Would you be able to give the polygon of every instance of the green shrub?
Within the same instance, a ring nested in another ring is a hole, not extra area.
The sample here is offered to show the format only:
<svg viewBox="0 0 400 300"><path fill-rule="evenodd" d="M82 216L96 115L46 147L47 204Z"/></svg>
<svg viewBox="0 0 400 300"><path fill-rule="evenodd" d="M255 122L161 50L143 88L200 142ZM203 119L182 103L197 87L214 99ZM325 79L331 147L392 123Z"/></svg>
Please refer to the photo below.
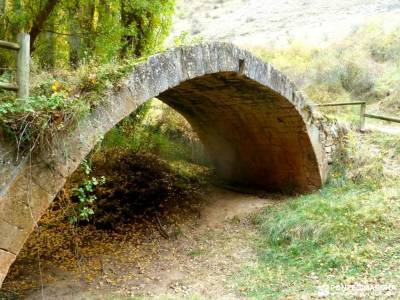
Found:
<svg viewBox="0 0 400 300"><path fill-rule="evenodd" d="M31 96L25 99L18 99L8 98L6 101L0 102L0 122L3 128L14 135L18 141L20 146L25 146L26 143L29 143L31 149L38 144L45 141L45 136L56 132L63 129L82 114L88 111L90 107L87 102L83 101L79 98L73 99L68 98L64 93L54 93L49 96Z"/></svg>
<svg viewBox="0 0 400 300"><path fill-rule="evenodd" d="M374 60L381 63L389 61L393 61L397 60L400 56L400 38L399 27L394 27L389 31L384 29L385 25L382 19L377 21L373 22L366 26L359 29L356 33L356 38L359 38L362 42L363 47L366 49Z"/></svg>
<svg viewBox="0 0 400 300"><path fill-rule="evenodd" d="M341 66L340 82L344 89L349 92L354 94L356 96L360 96L367 93L371 92L374 86L375 79L373 78L373 74L367 69L361 65L356 63L352 61L344 61Z"/></svg>

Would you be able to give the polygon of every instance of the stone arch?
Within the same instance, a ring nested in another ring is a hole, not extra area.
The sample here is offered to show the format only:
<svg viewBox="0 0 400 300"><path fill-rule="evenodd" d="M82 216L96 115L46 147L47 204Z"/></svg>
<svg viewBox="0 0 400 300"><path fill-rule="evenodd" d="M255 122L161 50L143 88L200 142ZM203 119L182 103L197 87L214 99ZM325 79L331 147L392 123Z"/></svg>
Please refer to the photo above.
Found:
<svg viewBox="0 0 400 300"><path fill-rule="evenodd" d="M312 111L290 80L271 66L245 51L224 43L212 43L185 47L179 47L151 57L146 61L135 66L132 71L119 85L108 92L105 100L68 131L55 140L50 149L37 151L28 159L15 163L14 157L17 150L10 144L0 141L0 284L4 279L10 267L35 225L70 175L90 151L111 128L134 111L142 103L153 97L157 97L178 111L190 122L208 151L219 176L232 184L248 185L265 190L286 192L290 191L307 192L321 186L325 180L327 169L327 160L325 156L323 130L313 116Z"/></svg>

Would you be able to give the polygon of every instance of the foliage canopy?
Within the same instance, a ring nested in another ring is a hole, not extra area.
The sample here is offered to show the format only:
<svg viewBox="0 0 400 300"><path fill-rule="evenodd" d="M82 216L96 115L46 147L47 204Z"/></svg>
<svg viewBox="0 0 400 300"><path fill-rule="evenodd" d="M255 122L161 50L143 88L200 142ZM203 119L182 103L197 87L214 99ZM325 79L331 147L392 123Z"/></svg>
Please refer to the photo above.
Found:
<svg viewBox="0 0 400 300"><path fill-rule="evenodd" d="M174 0L20 0L0 0L0 39L14 41L18 33L22 31L27 32L31 35L31 47L34 59L42 66L51 69L56 65L60 67L70 66L76 67L83 61L94 58L100 62L104 62L116 57L142 56L159 49L170 28L172 15L174 10ZM0 67L9 66L12 60L8 53L0 51Z"/></svg>

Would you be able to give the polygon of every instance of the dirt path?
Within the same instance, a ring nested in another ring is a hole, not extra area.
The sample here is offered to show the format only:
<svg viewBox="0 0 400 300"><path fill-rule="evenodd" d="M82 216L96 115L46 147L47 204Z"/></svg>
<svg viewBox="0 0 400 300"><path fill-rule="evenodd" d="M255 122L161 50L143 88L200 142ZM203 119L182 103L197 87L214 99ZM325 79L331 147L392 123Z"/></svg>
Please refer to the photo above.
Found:
<svg viewBox="0 0 400 300"><path fill-rule="evenodd" d="M377 16L384 17L386 22L396 21L400 13L400 2L396 0L284 0L280 1L272 0L202 0L198 1L186 0L180 0L178 6L178 11L174 23L173 35L179 35L183 30L193 35L200 35L207 40L218 40L231 41L241 45L258 46L275 44L280 45L285 44L292 39L297 39L311 43L317 43L342 37L348 34L351 30Z"/></svg>
<svg viewBox="0 0 400 300"><path fill-rule="evenodd" d="M123 241L114 241L112 236L102 245L92 241L90 246L94 253L81 249L84 254L79 264L72 269L66 269L66 260L59 261L41 260L41 277L38 268L38 261L17 261L18 276L6 282L5 287L10 289L14 286L22 287L36 281L36 288L26 291L26 299L111 299L108 297L143 295L150 298L169 296L176 298L190 296L208 299L241 299L233 285L232 275L256 259L251 243L256 234L251 215L274 202L254 196L241 194L216 188L211 188L207 202L201 204L199 210L181 223L165 229L170 233L170 239L163 239L156 229L138 233L140 237L130 236ZM38 283L44 281L43 288ZM58 237L51 237L55 242ZM59 234L63 234L60 228Z"/></svg>

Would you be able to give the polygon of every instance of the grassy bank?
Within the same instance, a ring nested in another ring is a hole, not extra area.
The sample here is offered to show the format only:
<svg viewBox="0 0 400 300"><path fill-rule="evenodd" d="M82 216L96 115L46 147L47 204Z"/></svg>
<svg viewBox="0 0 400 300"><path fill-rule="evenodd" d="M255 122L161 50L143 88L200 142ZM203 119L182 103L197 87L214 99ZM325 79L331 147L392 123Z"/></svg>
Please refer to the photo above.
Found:
<svg viewBox="0 0 400 300"><path fill-rule="evenodd" d="M255 217L255 223L259 232L259 240L257 241L258 261L256 265L246 268L237 279L238 289L250 298L259 299L307 299L314 296L328 296L335 299L362 297L382 297L398 292L400 247L398 242L400 238L399 228L400 200L399 180L396 176L399 165L399 143L398 138L376 133L366 136L350 133L348 145L348 155L340 159L341 166L336 165L326 186L314 194L302 196L274 205Z"/></svg>

